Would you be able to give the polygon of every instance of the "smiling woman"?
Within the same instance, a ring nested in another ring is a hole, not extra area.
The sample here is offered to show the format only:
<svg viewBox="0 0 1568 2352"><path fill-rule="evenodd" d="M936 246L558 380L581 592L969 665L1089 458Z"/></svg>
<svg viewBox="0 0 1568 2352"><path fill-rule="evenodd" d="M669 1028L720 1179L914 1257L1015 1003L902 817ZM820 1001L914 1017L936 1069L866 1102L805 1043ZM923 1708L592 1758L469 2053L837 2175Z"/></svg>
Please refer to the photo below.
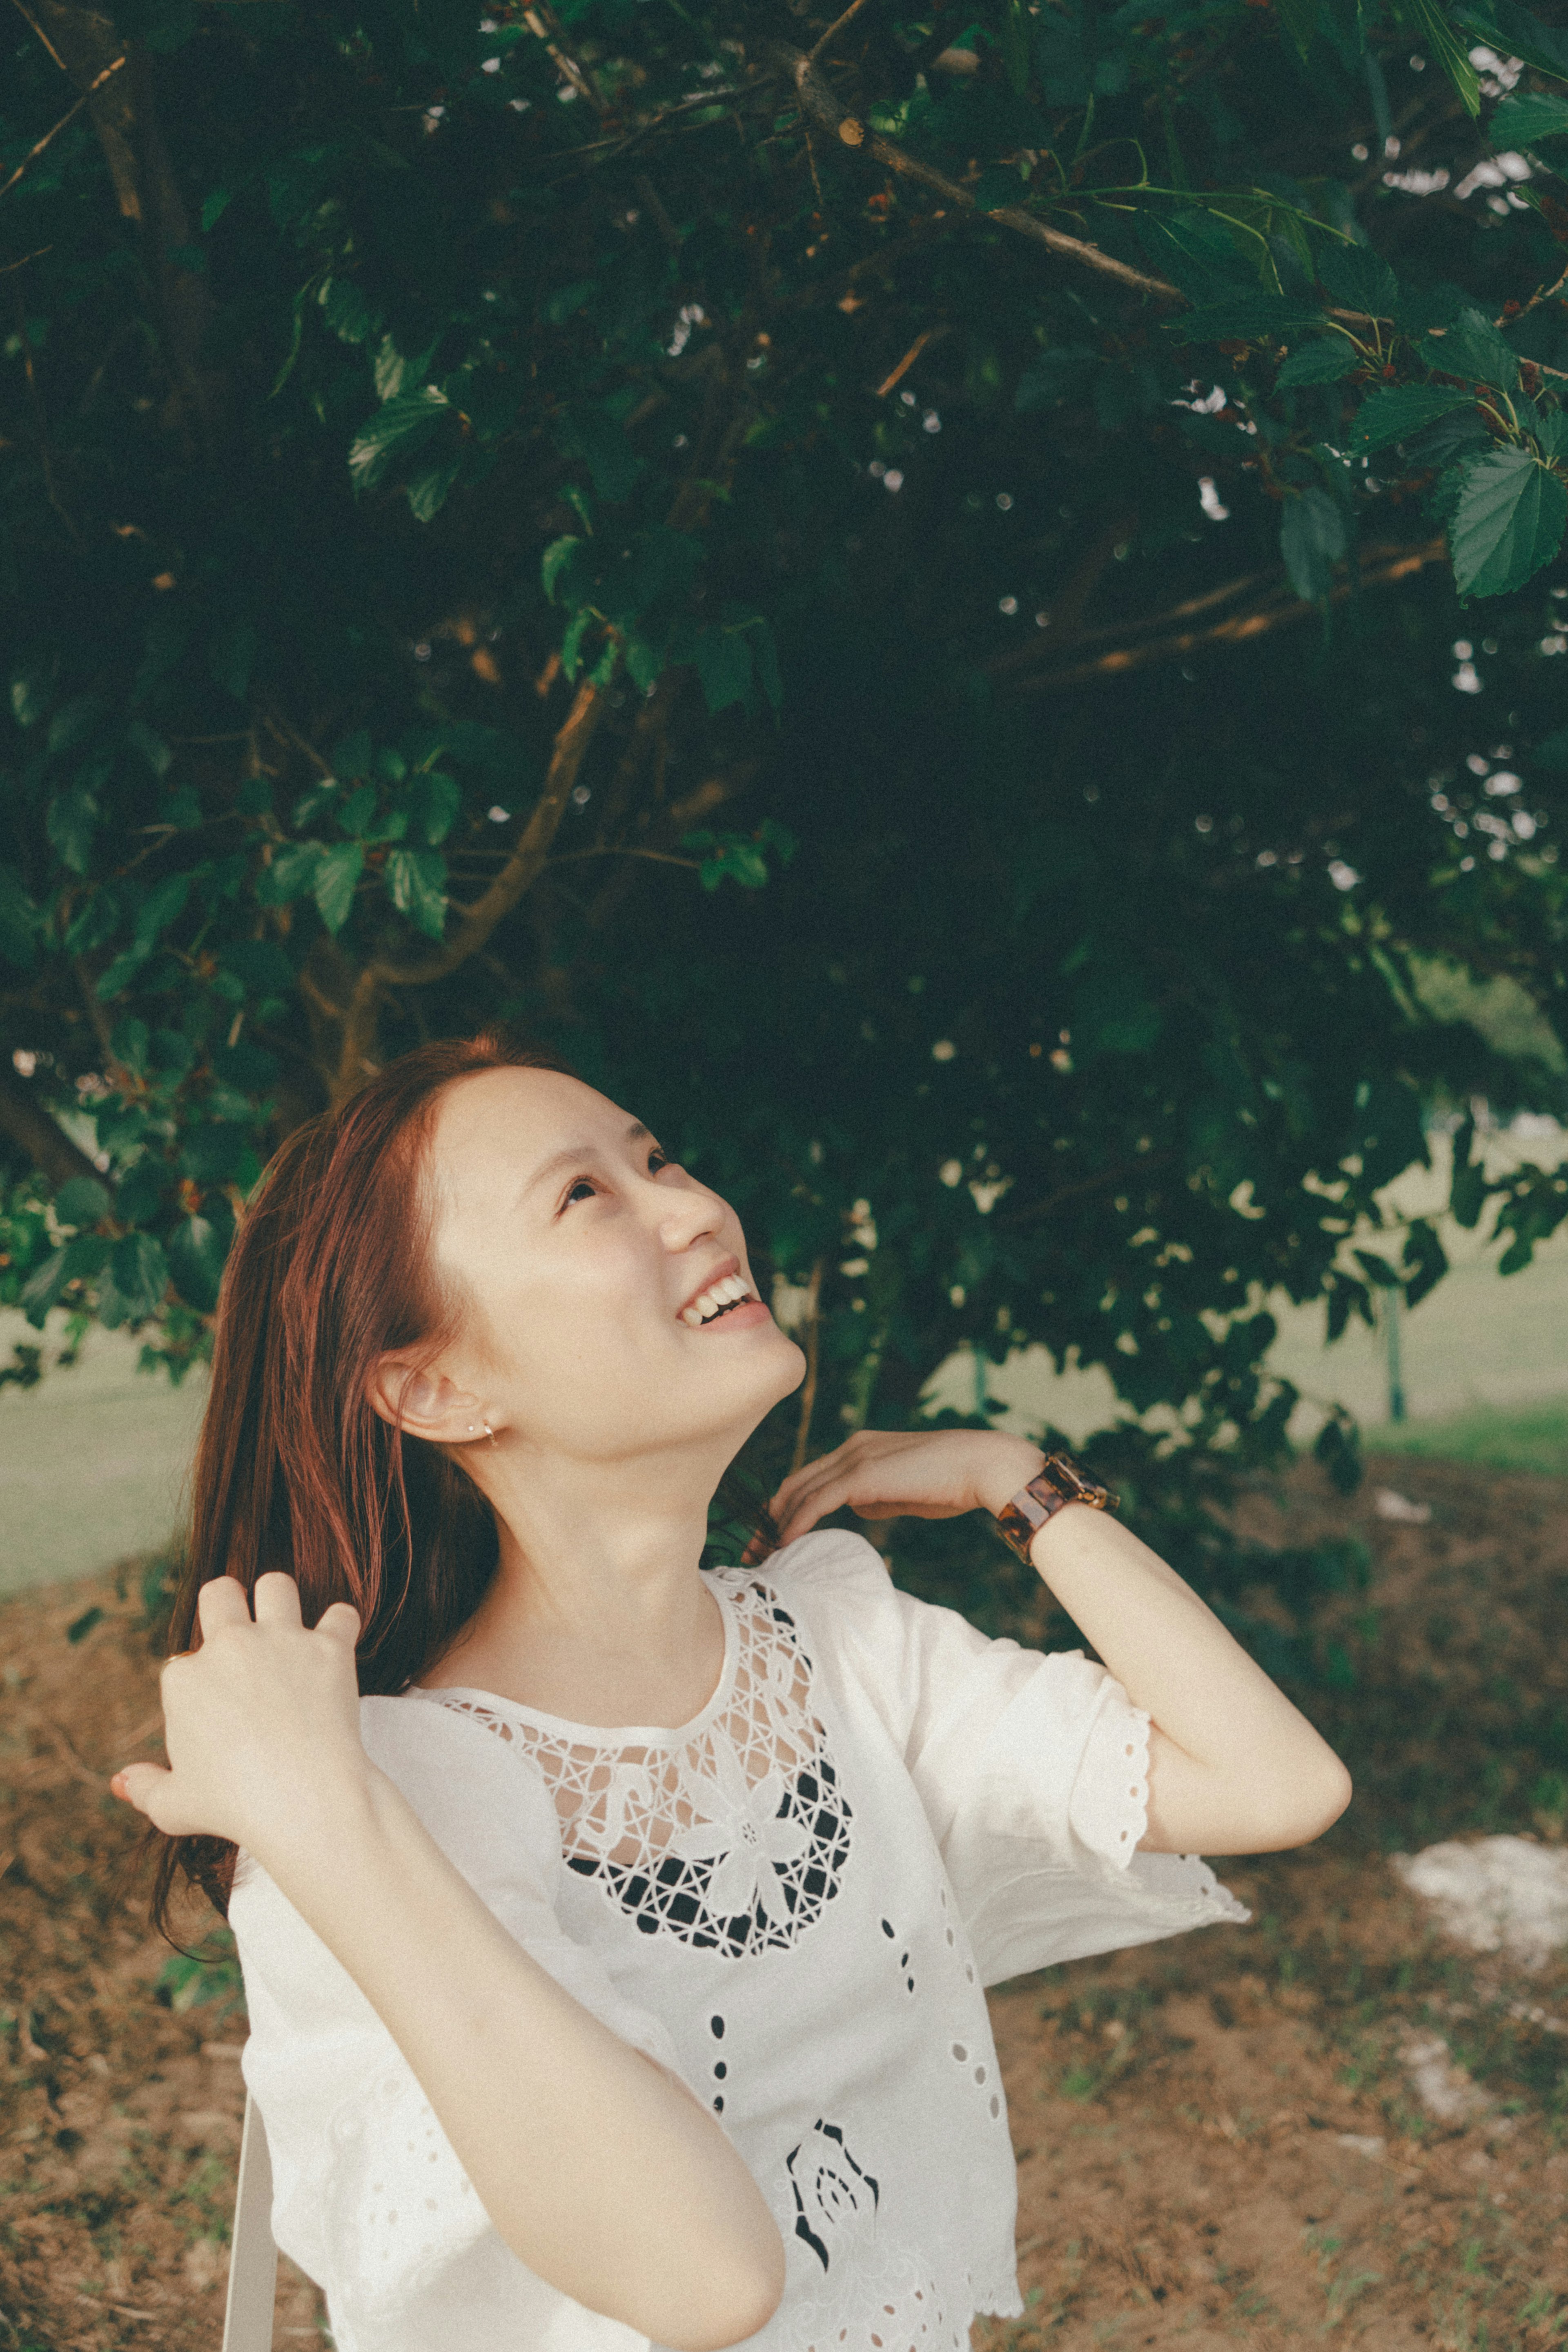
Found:
<svg viewBox="0 0 1568 2352"><path fill-rule="evenodd" d="M702 1573L708 1503L727 1465L804 1365L758 1296L734 1211L666 1158L646 1129L552 1061L496 1035L421 1048L284 1146L248 1213L226 1273L197 1479L190 1570L163 1686L170 1769L131 1765L113 1783L164 1834L159 1909L181 1865L229 1909L253 2025L245 2066L274 2154L276 2239L324 2289L343 2352L465 2352L475 2342L610 2352L652 2342L696 2352L757 2336L773 2352L960 2352L976 2312L1017 2313L1013 2164L983 1988L1019 1970L1243 1915L1188 1848L1241 1852L1313 1837L1348 1799L1343 1769L1179 1579L1104 1513L1113 1497L1024 1441L988 1432L864 1433L785 1481L746 1566ZM875 1517L989 1510L1107 1661L1024 1652L895 1591L867 1543L819 1523L844 1507Z"/></svg>

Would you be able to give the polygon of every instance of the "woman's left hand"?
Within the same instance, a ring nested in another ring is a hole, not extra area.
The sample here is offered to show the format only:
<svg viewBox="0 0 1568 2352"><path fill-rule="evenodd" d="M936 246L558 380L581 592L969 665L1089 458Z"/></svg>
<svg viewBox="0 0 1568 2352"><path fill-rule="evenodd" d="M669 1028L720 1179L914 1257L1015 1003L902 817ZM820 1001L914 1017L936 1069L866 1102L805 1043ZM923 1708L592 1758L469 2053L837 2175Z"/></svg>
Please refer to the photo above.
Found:
<svg viewBox="0 0 1568 2352"><path fill-rule="evenodd" d="M846 1507L872 1521L897 1517L946 1517L980 1507L997 1514L1040 1468L1045 1457L1037 1444L1002 1433L973 1429L906 1433L863 1431L783 1481L769 1504L783 1545L805 1534L827 1515Z"/></svg>

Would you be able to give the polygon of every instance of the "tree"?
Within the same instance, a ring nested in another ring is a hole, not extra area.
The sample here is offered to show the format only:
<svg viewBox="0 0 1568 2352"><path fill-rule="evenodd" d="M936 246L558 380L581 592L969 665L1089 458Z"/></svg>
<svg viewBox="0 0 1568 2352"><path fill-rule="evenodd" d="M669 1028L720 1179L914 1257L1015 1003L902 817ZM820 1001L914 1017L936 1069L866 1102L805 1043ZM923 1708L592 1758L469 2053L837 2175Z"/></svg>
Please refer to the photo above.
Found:
<svg viewBox="0 0 1568 2352"><path fill-rule="evenodd" d="M1262 1375L1268 1289L1327 1300L1332 1329L1396 1284L1414 1301L1444 1265L1429 1223L1359 1246L1381 1186L1422 1154L1433 1102L1560 1103L1567 622L1552 571L1568 515L1568 203L1550 166L1568 133L1568 36L1507 0L1445 12L1438 0L1209 0L1160 16L1019 0L977 5L593 0L570 7L267 0L19 0L3 108L5 636L11 673L0 827L0 1134L11 1165L4 1296L134 1327L175 1374L202 1353L232 1223L275 1139L408 1042L504 1013L560 1044L734 1195L808 1334L813 1380L786 1452L906 1413L956 1345L998 1357L1029 1339L1110 1368L1129 1407L1173 1407L1181 1436L1115 1441L1141 1481L1277 1453L1294 1397ZM1507 1227L1516 1265L1568 1207L1555 1175L1490 1184L1459 1130L1456 1205ZM1500 1049L1462 1015L1466 978L1518 987L1551 1024L1538 1050Z"/></svg>

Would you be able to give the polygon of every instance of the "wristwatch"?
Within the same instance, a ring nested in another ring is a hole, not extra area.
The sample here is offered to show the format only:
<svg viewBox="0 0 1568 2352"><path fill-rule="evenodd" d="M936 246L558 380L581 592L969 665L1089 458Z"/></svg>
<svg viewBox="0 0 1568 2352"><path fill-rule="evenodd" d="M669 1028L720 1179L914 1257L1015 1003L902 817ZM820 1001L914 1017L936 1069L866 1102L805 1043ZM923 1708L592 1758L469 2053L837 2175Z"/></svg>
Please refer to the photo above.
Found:
<svg viewBox="0 0 1568 2352"><path fill-rule="evenodd" d="M1069 1504L1081 1503L1101 1511L1119 1508L1119 1497L1108 1487L1089 1478L1067 1454L1058 1452L1048 1454L1039 1474L1028 1482L992 1519L998 1536L1027 1563L1030 1563L1030 1547L1035 1534L1053 1515Z"/></svg>

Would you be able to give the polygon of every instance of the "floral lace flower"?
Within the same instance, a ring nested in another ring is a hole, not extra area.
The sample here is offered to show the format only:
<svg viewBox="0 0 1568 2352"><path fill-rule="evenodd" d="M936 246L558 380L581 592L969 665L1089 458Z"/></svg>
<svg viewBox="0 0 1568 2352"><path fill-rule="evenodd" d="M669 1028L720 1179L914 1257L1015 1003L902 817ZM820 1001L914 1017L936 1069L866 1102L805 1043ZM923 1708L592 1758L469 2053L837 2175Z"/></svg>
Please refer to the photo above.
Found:
<svg viewBox="0 0 1568 2352"><path fill-rule="evenodd" d="M808 1827L783 1811L788 1793L784 1776L775 1769L753 1786L728 1744L716 1744L711 1752L711 1774L694 1770L685 1777L685 1793L700 1816L671 1838L669 1850L685 1861L713 1863L705 1901L711 1917L726 1920L753 1912L768 1916L769 1897L778 1906L777 1868L800 1859L810 1843Z"/></svg>

